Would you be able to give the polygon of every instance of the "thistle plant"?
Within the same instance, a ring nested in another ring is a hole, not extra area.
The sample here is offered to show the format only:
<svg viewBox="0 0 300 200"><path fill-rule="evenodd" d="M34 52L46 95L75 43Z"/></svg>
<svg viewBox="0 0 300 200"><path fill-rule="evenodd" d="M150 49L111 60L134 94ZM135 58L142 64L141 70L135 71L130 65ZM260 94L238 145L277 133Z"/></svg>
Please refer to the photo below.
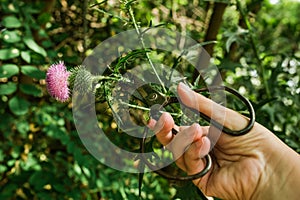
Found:
<svg viewBox="0 0 300 200"><path fill-rule="evenodd" d="M174 93L174 86L183 81L186 81L186 77L179 75L175 69L186 56L186 50L174 59L165 54L163 58L158 59L170 62L171 69L163 70L164 66L154 62L155 56L160 57L161 52L146 47L144 36L145 32L152 28L145 29L141 29L136 20L131 5L133 1L124 1L123 6L129 17L131 23L125 21L134 28L136 35L131 36L136 38L141 49L129 51L125 55L120 52L120 57L118 58L108 66L106 71L101 74L93 73L89 70L88 66L81 65L73 67L68 71L63 61L51 65L47 73L46 81L49 94L57 100L61 102L66 102L70 97L74 91L82 94L89 93L94 95L96 102L106 103L118 126L129 133L131 128L140 128L139 126L133 127L125 124L130 121L134 121L135 125L146 125L148 120L151 116L151 105L148 101L154 99L151 103L155 104L156 102L161 103L169 97L177 97ZM181 120L185 117L181 109L179 104L175 105L174 104L164 109L172 114L174 119ZM154 151L154 144L159 145L152 139L147 142L146 151L153 152L153 157L159 157ZM139 190L141 193L141 188L145 166L143 162L139 162L137 168L141 171L139 181ZM145 62L138 70L134 70L134 65L140 65L141 62ZM138 151L136 145L141 143L135 143L132 151ZM129 111L131 119L128 119L128 115L122 113ZM163 112L161 110L157 110L155 114ZM140 133L140 140L144 134ZM159 95L156 100L155 93ZM135 160L141 160L138 156ZM135 87L135 91L131 90ZM163 151L160 155L165 153Z"/></svg>
<svg viewBox="0 0 300 200"><path fill-rule="evenodd" d="M128 15L130 20L125 22L129 25L132 25L135 34L130 37L136 37L139 44L140 49L134 49L124 54L120 53L120 57L113 61L102 74L93 73L89 70L89 66L80 65L73 67L69 66L70 70L68 72L63 61L57 63L50 66L47 75L47 88L50 95L60 102L66 102L70 97L76 87L76 91L82 94L91 92L95 97L96 103L106 103L108 106L119 128L126 131L136 127L127 126L127 121L134 121L134 125L145 126L151 115L151 107L156 101L149 102L153 91L160 95L157 99L157 104L170 97L176 97L174 88L179 82L186 81L186 77L184 77L175 70L187 54L185 50L174 59L167 52L163 52L146 47L144 36L147 31L161 25L153 26L150 23L150 27L143 29L139 26L135 18L132 6L133 1L122 1L123 9ZM182 121L185 117L179 105L172 105L163 109L169 112L177 122ZM164 66L157 64L157 61L166 63L170 68L163 70ZM143 65L137 70L133 70L136 65ZM128 115L122 113L129 111L131 119L128 119ZM157 110L157 117L163 111ZM115 93L119 93L118 98L114 98ZM135 88L136 84L144 87ZM163 58L158 58L163 54ZM133 87L136 91L131 91Z"/></svg>

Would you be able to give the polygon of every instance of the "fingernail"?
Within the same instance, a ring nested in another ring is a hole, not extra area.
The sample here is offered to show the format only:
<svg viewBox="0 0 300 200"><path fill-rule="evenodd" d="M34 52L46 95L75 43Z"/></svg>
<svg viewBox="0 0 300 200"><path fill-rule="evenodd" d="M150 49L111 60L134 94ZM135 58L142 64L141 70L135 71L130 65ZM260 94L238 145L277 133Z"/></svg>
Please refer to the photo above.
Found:
<svg viewBox="0 0 300 200"><path fill-rule="evenodd" d="M185 84L181 82L179 84L179 88L184 94L186 99L187 97L189 101L192 102L193 102L192 93L193 91Z"/></svg>

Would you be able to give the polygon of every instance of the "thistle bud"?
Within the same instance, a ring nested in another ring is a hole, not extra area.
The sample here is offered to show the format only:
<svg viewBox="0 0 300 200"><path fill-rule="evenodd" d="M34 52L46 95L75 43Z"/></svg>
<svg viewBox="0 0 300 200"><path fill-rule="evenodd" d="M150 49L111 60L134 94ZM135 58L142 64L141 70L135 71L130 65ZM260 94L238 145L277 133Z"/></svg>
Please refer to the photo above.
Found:
<svg viewBox="0 0 300 200"><path fill-rule="evenodd" d="M73 91L74 87L80 93L82 93L93 92L94 88L94 76L83 66L78 66L70 70L71 74L68 80L70 84L70 86Z"/></svg>

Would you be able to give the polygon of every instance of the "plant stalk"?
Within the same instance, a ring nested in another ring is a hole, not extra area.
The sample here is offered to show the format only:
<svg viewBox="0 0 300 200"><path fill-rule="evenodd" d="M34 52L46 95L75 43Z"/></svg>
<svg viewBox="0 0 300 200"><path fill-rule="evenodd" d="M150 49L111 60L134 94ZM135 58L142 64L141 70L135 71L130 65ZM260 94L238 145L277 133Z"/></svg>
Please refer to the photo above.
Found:
<svg viewBox="0 0 300 200"><path fill-rule="evenodd" d="M266 91L267 97L267 98L271 98L270 87L269 89L268 81L266 75L265 69L262 63L262 61L259 55L259 53L255 43L255 38L254 40L252 28L250 23L246 16L246 15L241 5L241 2L238 0L236 0L237 6L244 21L248 30L249 30L249 36L250 44L253 50L256 61L257 60L260 73L262 81Z"/></svg>
<svg viewBox="0 0 300 200"><path fill-rule="evenodd" d="M128 11L133 23L135 29L142 45L143 49L146 50L145 44L141 33L136 21L131 5L128 5ZM161 80L153 63L150 57L148 52L146 51L145 50L145 54L148 61L154 73L162 87L165 94L167 93L167 91L162 80Z"/></svg>

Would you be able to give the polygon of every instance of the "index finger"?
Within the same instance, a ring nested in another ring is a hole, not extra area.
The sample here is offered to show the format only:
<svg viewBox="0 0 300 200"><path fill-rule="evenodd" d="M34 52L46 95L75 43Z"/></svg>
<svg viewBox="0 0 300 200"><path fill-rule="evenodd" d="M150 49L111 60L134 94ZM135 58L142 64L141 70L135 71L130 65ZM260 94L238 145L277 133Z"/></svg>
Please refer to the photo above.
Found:
<svg viewBox="0 0 300 200"><path fill-rule="evenodd" d="M205 97L202 95L195 92L189 88L189 87L182 83L179 83L178 88L178 94L183 104L184 104L188 107L195 109L208 116L219 123L222 124L229 129L234 130L240 130L244 128L248 125L248 119L244 116L235 111L234 111L223 106L215 102L210 99Z"/></svg>

